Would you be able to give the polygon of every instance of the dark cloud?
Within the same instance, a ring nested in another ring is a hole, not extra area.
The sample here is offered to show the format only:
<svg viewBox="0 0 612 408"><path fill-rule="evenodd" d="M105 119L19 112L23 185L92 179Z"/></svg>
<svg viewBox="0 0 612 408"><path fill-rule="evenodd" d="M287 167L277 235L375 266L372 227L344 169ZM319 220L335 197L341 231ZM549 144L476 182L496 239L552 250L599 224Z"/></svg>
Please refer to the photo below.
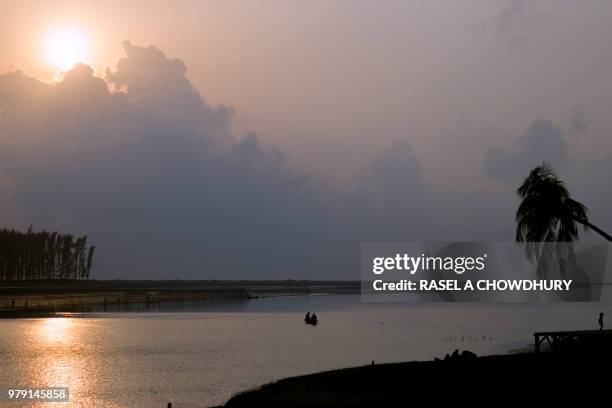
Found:
<svg viewBox="0 0 612 408"><path fill-rule="evenodd" d="M574 198L586 205L589 210L589 217L591 222L609 233L612 233L612 213L610 210L610 202L612 202L612 188L610 188L610 174L612 174L612 156L606 156L606 157L590 160L586 162L576 163L566 181L569 189ZM601 239L596 233L590 232L588 236L595 239Z"/></svg>
<svg viewBox="0 0 612 408"><path fill-rule="evenodd" d="M584 111L581 106L578 106L573 110L569 125L570 134L576 135L588 132L588 125L586 121Z"/></svg>
<svg viewBox="0 0 612 408"><path fill-rule="evenodd" d="M421 218L424 208L424 203L427 198L428 190L423 179L423 172L421 164L410 146L406 141L398 139L394 141L367 165L363 170L358 188L352 201L360 208L361 214L358 218L367 221L363 226L367 228L365 232L371 240L394 240L409 239L418 240L417 224L413 221Z"/></svg>
<svg viewBox="0 0 612 408"><path fill-rule="evenodd" d="M549 162L560 171L564 170L568 163L567 143L562 132L549 121L544 119L537 119L525 133L515 141L515 147L511 149L506 149L495 146L490 147L487 152L486 161L486 170L489 175L501 181L517 184L523 176L527 174L530 169L544 161Z"/></svg>
<svg viewBox="0 0 612 408"><path fill-rule="evenodd" d="M514 214L513 213L516 200L513 189L506 189L502 192L490 193L467 191L463 188L458 188L453 191L439 191L431 188L425 180L423 164L408 142L404 140L395 140L364 168L356 193L350 197L350 201L344 208L359 212L351 215L348 224L360 228L350 234L362 241L440 241L455 240L459 241L508 240L512 235ZM444 167L444 163L436 164Z"/></svg>
<svg viewBox="0 0 612 408"><path fill-rule="evenodd" d="M434 191L426 183L422 162L406 140L396 140L380 152L363 169L351 193L322 190L307 177L288 168L280 149L262 145L254 132L238 138L231 133L232 108L209 105L189 81L184 62L168 58L156 47L141 48L126 42L126 55L100 79L87 65L79 65L65 73L58 83L45 83L18 71L0 76L0 210L1 225L55 229L86 235L99 248L94 272L97 278L305 278L352 279L358 278L360 242L376 240L456 240L503 239L511 238L513 194L509 188L506 196ZM566 157L562 134L548 122L539 120L518 142L516 151L492 150L492 171L507 176L518 159L521 174L553 144L558 157ZM504 212L507 222L499 222L499 211ZM478 221L469 220L478 213Z"/></svg>
<svg viewBox="0 0 612 408"><path fill-rule="evenodd" d="M523 11L525 6L524 0L507 0L504 5L502 9L499 13L497 19L497 25L500 30L508 30L514 22Z"/></svg>
<svg viewBox="0 0 612 408"><path fill-rule="evenodd" d="M126 57L120 60L116 69L107 71L105 80L95 76L91 67L79 65L64 74L60 82L53 84L44 83L17 71L0 77L0 104L3 114L0 136L2 157L0 174L14 185L11 205L19 210L22 220L39 228L54 228L87 234L98 247L97 276L164 277L252 277L255 271L259 278L289 276L320 269L318 254L331 236L329 214L321 196L307 180L287 169L277 149L262 147L254 133L234 140L229 127L233 110L223 106L209 106L185 77L186 67L180 60L171 60L155 47L144 48L125 43Z"/></svg>

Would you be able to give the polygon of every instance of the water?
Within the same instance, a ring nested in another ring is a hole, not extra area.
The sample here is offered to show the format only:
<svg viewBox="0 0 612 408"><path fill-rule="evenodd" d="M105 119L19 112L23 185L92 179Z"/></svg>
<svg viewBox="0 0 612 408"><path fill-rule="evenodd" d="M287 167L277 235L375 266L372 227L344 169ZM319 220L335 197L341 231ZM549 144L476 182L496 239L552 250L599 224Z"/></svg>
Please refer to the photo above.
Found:
<svg viewBox="0 0 612 408"><path fill-rule="evenodd" d="M204 407L222 403L235 393L280 378L330 369L385 362L433 359L457 348L472 350L479 354L504 353L530 344L533 331L595 328L599 311L607 312L604 305L590 303L570 304L480 304L474 303L362 304L358 295L318 295L259 299L239 303L191 306L170 305L160 310L124 313L88 313L59 317L0 320L0 388L58 386L70 386L70 403L30 405L38 407L165 407L170 400L177 407ZM315 327L303 324L303 315L307 310L317 312L321 323Z"/></svg>

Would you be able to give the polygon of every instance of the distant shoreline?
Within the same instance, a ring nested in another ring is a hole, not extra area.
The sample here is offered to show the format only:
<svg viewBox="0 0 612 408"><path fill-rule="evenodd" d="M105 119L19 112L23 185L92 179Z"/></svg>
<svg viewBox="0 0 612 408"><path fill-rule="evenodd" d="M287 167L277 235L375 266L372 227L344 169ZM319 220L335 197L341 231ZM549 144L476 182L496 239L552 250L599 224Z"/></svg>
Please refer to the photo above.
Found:
<svg viewBox="0 0 612 408"><path fill-rule="evenodd" d="M173 302L212 301L218 302L229 301L244 301L256 298L276 296L301 295L320 293L340 294L359 293L361 283L353 281L304 281L288 280L282 281L222 280L203 280L195 281L173 280L141 280L137 281L119 280L47 280L35 281L0 281L0 317L22 317L26 314L35 313L74 312L94 306L146 304L157 304Z"/></svg>

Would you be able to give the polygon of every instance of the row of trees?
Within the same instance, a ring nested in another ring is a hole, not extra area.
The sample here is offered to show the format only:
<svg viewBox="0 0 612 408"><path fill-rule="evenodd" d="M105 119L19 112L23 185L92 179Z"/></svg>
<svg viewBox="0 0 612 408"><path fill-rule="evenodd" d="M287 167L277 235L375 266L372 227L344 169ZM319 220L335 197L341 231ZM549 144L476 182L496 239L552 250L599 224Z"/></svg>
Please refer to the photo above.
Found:
<svg viewBox="0 0 612 408"><path fill-rule="evenodd" d="M31 227L26 233L14 230L0 229L0 280L53 279L87 279L91 270L95 248L94 246L87 247L87 236L75 237L69 234L61 234L57 232L48 232L44 230L40 232L34 232Z"/></svg>

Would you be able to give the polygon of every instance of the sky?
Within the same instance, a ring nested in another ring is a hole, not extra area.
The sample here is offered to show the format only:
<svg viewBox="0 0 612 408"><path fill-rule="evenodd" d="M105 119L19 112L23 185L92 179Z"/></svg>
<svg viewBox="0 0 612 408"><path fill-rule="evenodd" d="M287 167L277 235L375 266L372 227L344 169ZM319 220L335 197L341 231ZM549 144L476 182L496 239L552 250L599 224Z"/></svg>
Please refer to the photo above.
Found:
<svg viewBox="0 0 612 408"><path fill-rule="evenodd" d="M0 24L0 226L57 230L87 235L98 250L92 274L97 278L358 279L360 242L376 240L511 241L514 237L515 190L531 168L544 160L552 162L576 198L589 207L592 222L606 230L612 229L608 175L612 169L612 92L611 3L607 1L521 0L471 1L140 1L122 2L3 1Z"/></svg>

